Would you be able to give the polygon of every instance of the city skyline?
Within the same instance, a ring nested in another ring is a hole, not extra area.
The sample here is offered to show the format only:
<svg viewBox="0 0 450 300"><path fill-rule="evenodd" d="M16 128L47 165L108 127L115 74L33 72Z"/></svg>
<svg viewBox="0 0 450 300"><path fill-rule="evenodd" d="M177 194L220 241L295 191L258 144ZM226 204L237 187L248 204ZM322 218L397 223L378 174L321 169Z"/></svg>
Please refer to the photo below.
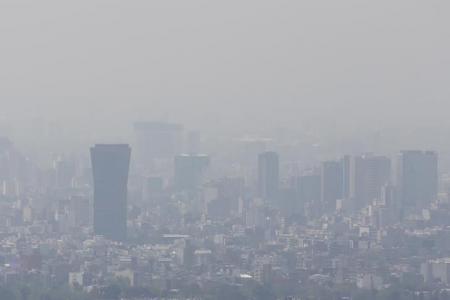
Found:
<svg viewBox="0 0 450 300"><path fill-rule="evenodd" d="M450 1L438 0L206 1L85 0L67 1L0 0L0 300L450 300L450 86L447 81L450 76Z"/></svg>

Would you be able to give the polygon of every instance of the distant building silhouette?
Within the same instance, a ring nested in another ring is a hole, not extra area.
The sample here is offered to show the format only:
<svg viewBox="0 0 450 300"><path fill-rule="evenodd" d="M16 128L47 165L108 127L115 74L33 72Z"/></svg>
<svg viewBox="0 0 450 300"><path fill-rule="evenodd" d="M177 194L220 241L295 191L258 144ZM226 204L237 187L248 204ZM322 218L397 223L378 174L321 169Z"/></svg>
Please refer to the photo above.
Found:
<svg viewBox="0 0 450 300"><path fill-rule="evenodd" d="M155 159L164 159L172 160L174 156L180 154L182 150L182 135L183 129L182 125L163 122L138 122L134 124L134 128L136 139L136 159L139 166L145 170L151 168Z"/></svg>
<svg viewBox="0 0 450 300"><path fill-rule="evenodd" d="M91 148L91 158L93 171L94 187L94 231L96 235L102 235L111 240L122 241L126 239L127 231L127 187L131 149L129 145L121 144L101 144Z"/></svg>
<svg viewBox="0 0 450 300"><path fill-rule="evenodd" d="M348 200L351 198L351 187L352 163L353 159L350 155L346 155L341 159L342 171L342 185L343 183L342 190L342 195L343 199Z"/></svg>
<svg viewBox="0 0 450 300"><path fill-rule="evenodd" d="M382 192L382 188L386 185L390 183L391 177L391 162L389 158L382 156L376 156L368 154L366 155L358 156L353 158L351 172L351 188L350 193L355 202L355 208L358 209L370 204L373 200L381 198Z"/></svg>
<svg viewBox="0 0 450 300"><path fill-rule="evenodd" d="M273 206L275 200L277 199L279 187L279 155L275 152L264 152L258 155L258 192L259 196L263 199L266 204L272 204Z"/></svg>
<svg viewBox="0 0 450 300"><path fill-rule="evenodd" d="M343 170L341 162L337 161L327 161L322 163L321 174L321 199L322 205L324 212L331 212L335 211L336 207L337 200L342 198L343 194Z"/></svg>
<svg viewBox="0 0 450 300"><path fill-rule="evenodd" d="M75 177L76 169L75 163L69 160L64 159L60 157L58 159L54 161L55 181L57 187L60 188L70 188L72 185L73 178Z"/></svg>
<svg viewBox="0 0 450 300"><path fill-rule="evenodd" d="M186 146L186 152L189 154L196 154L200 153L201 149L201 136L199 131L190 131L188 134Z"/></svg>
<svg viewBox="0 0 450 300"><path fill-rule="evenodd" d="M303 175L297 178L295 184L298 201L298 205L299 209L303 211L311 217L318 216L320 212L321 190L321 178L320 174L314 174Z"/></svg>
<svg viewBox="0 0 450 300"><path fill-rule="evenodd" d="M403 151L399 154L397 178L397 183L399 188L402 206L406 209L411 208L419 209L425 207L437 198L438 188L438 158L437 153L430 151Z"/></svg>
<svg viewBox="0 0 450 300"><path fill-rule="evenodd" d="M202 182L204 173L206 169L210 164L210 160L209 156L200 154L194 155L183 154L175 157L174 184L176 190L181 191L193 191L200 187Z"/></svg>
<svg viewBox="0 0 450 300"><path fill-rule="evenodd" d="M222 178L215 182L211 185L217 192L216 198L209 202L207 207L208 211L208 215L217 218L224 218L229 216L232 214L237 215L239 212L240 201L241 201L244 194L245 186L245 182L243 178L239 177L232 178L228 177L226 178Z"/></svg>

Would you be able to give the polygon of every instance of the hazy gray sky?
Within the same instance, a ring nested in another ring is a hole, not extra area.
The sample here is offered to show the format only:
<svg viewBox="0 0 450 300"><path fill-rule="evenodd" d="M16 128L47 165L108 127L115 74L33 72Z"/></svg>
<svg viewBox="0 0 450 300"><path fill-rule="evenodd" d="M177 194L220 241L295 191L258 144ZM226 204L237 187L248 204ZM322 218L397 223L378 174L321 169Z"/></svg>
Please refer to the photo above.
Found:
<svg viewBox="0 0 450 300"><path fill-rule="evenodd" d="M450 2L446 0L380 0L212 1L185 0L181 1L85 0L70 1L0 0L0 91L1 113L5 119L19 119L38 116L60 120L67 117L69 124L83 124L86 128L102 121L116 120L115 126L122 126L131 120L161 118L184 122L193 127L208 126L232 127L241 124L248 129L260 126L301 126L305 125L344 129L353 127L372 128L406 125L422 127L427 123L449 125L450 73Z"/></svg>

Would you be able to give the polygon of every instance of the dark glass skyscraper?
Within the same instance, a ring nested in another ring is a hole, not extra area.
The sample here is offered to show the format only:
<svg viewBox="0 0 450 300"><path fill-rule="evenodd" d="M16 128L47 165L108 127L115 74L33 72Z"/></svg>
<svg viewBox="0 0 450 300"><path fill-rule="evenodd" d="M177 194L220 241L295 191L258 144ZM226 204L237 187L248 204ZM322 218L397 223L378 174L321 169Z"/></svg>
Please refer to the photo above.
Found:
<svg viewBox="0 0 450 300"><path fill-rule="evenodd" d="M365 206L372 203L373 200L382 198L382 188L391 182L391 162L388 157L371 155L365 155L354 157L352 162L351 177L351 187L350 192L351 198L355 200L354 207L356 209L360 209Z"/></svg>
<svg viewBox="0 0 450 300"><path fill-rule="evenodd" d="M314 216L318 215L320 211L321 191L321 178L320 174L314 173L310 174L305 174L301 176L296 178L294 184L296 192L297 204L298 212L306 214L310 216Z"/></svg>
<svg viewBox="0 0 450 300"><path fill-rule="evenodd" d="M436 200L438 191L438 158L437 153L430 151L402 151L399 156L397 177L398 176L397 182L400 189L400 193L403 209L413 208L418 209L428 206L432 201Z"/></svg>
<svg viewBox="0 0 450 300"><path fill-rule="evenodd" d="M321 200L322 204L323 212L332 212L336 210L336 206L337 200L342 198L343 192L343 172L342 163L338 161L327 161L322 163L321 174Z"/></svg>
<svg viewBox="0 0 450 300"><path fill-rule="evenodd" d="M91 148L91 158L93 171L94 187L94 234L101 235L111 240L122 241L126 239L127 231L127 188L131 149L129 145L121 144L101 144Z"/></svg>
<svg viewBox="0 0 450 300"><path fill-rule="evenodd" d="M258 155L258 192L259 196L263 199L266 204L275 204L274 202L278 196L279 184L279 158L277 152L265 152Z"/></svg>

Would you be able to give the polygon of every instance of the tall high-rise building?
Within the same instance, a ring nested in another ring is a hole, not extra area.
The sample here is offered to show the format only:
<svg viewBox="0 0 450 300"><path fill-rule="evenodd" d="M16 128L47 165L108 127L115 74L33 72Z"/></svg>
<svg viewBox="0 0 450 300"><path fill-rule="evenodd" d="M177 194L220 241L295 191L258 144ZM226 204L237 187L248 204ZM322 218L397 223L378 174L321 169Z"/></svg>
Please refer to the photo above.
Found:
<svg viewBox="0 0 450 300"><path fill-rule="evenodd" d="M258 195L263 199L266 204L274 204L278 195L279 185L279 158L277 152L264 152L258 155Z"/></svg>
<svg viewBox="0 0 450 300"><path fill-rule="evenodd" d="M174 184L175 189L179 191L193 191L197 189L201 185L203 178L204 173L206 169L210 164L210 160L209 156L205 155L193 155L183 154L175 157Z"/></svg>
<svg viewBox="0 0 450 300"><path fill-rule="evenodd" d="M320 212L321 190L321 178L320 174L313 173L311 174L306 174L299 177L295 178L293 185L295 189L297 202L295 208L297 213L307 214L312 217L317 216Z"/></svg>
<svg viewBox="0 0 450 300"><path fill-rule="evenodd" d="M324 212L332 212L336 210L336 204L338 199L342 199L343 193L343 172L342 163L338 161L327 161L322 163L321 174L321 201Z"/></svg>
<svg viewBox="0 0 450 300"><path fill-rule="evenodd" d="M221 218L228 217L233 214L233 215L237 215L239 212L239 208L240 202L244 194L244 189L245 183L244 179L239 177L233 178L227 177L229 178L222 178L211 184L211 186L217 191L214 199L208 203L208 215L211 216Z"/></svg>
<svg viewBox="0 0 450 300"><path fill-rule="evenodd" d="M342 195L343 199L348 200L351 198L351 180L352 158L350 155L346 155L341 159L342 171Z"/></svg>
<svg viewBox="0 0 450 300"><path fill-rule="evenodd" d="M76 173L76 169L75 164L73 161L67 160L60 157L58 159L54 161L55 181L57 187L60 188L68 188L72 186L72 182L74 178Z"/></svg>
<svg viewBox="0 0 450 300"><path fill-rule="evenodd" d="M401 201L403 208L419 209L428 206L432 201L436 200L438 191L438 158L437 153L430 151L402 151L399 155L398 159L397 182L399 189Z"/></svg>
<svg viewBox="0 0 450 300"><path fill-rule="evenodd" d="M94 188L94 233L105 237L112 240L121 241L125 240L127 235L127 188L131 150L130 145L120 144L99 144L91 148L91 159L93 172Z"/></svg>
<svg viewBox="0 0 450 300"><path fill-rule="evenodd" d="M139 167L144 170L151 169L156 160L162 159L163 160L172 160L174 156L180 154L182 151L182 137L183 129L182 125L163 122L138 122L134 124L134 128L136 139L136 161Z"/></svg>
<svg viewBox="0 0 450 300"><path fill-rule="evenodd" d="M371 203L373 200L381 198L383 186L389 184L391 180L391 162L388 157L372 155L368 154L366 155L358 156L353 158L351 166L351 174L350 195L354 202L354 208L359 209Z"/></svg>

